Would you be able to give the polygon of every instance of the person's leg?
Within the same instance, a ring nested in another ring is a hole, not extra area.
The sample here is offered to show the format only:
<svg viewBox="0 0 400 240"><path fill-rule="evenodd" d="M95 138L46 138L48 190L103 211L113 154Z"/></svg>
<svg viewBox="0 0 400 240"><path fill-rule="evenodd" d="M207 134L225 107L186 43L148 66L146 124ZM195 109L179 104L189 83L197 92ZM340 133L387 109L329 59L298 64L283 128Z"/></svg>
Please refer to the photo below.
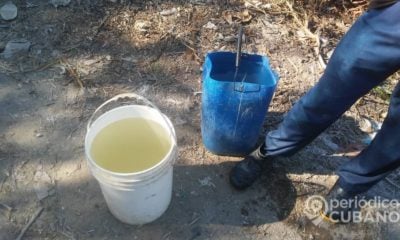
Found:
<svg viewBox="0 0 400 240"><path fill-rule="evenodd" d="M340 200L345 199L347 203L358 194L362 193L368 190L375 184L381 180L394 170L400 166L400 81L393 92L387 116L384 121L381 129L369 146L365 149L356 157L341 166L338 171L339 179L326 198L329 208L329 203L331 199ZM343 221L343 219L350 220L351 212L354 211L353 207L343 208L339 206L334 207L330 206L329 210L323 215L332 221ZM362 206L354 206L356 210Z"/></svg>
<svg viewBox="0 0 400 240"><path fill-rule="evenodd" d="M338 172L339 177L339 183L347 192L351 192L357 194L367 190L386 176L395 169L400 166L400 83L398 83L392 95L391 102L389 108L388 114L383 124L381 129L369 146L365 149L355 158L341 166Z"/></svg>
<svg viewBox="0 0 400 240"><path fill-rule="evenodd" d="M262 150L266 156L284 156L291 155L298 151L309 143L341 116L358 99L399 69L400 65L400 2L390 7L367 12L359 18L338 45L323 75L318 83L303 97L293 106L277 129L268 133L266 137L265 146Z"/></svg>
<svg viewBox="0 0 400 240"><path fill-rule="evenodd" d="M233 186L240 189L248 187L257 179L260 174L261 165L259 160L264 157L291 155L309 143L336 120L359 98L383 81L400 67L400 2L387 8L370 11L362 15L351 28L338 45L320 81L303 97L299 100L286 116L276 131L272 131L267 134L265 143L257 150L235 166L230 173L230 180Z"/></svg>

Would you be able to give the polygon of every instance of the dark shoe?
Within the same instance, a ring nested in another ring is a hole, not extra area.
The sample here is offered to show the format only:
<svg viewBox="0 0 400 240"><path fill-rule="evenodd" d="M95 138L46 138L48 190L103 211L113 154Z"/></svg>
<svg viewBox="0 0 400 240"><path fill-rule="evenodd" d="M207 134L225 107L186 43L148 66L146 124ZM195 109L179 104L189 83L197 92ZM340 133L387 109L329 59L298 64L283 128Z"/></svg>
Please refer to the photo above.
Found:
<svg viewBox="0 0 400 240"><path fill-rule="evenodd" d="M339 186L337 181L325 198L326 202L325 211L321 214L324 220L333 223L348 223L353 221L353 213L360 210L357 199L357 195L347 192Z"/></svg>
<svg viewBox="0 0 400 240"><path fill-rule="evenodd" d="M243 190L251 186L261 175L263 169L264 169L265 165L269 160L264 157L259 148L254 152L248 156L247 156L241 161L236 164L232 169L230 173L230 182L233 187L239 190Z"/></svg>

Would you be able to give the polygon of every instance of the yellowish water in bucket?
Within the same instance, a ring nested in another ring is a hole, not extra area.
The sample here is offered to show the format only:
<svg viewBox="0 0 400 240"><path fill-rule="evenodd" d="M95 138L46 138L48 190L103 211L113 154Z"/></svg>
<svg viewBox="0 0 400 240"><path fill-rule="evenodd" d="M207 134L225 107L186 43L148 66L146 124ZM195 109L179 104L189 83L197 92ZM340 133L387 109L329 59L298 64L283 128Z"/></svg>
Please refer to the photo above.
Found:
<svg viewBox="0 0 400 240"><path fill-rule="evenodd" d="M167 131L159 124L151 120L140 118L126 118L112 123L100 130L93 140L90 151L92 157L99 166L110 171L122 173L130 173L142 171L150 168L160 162L167 154L171 146L171 142Z"/></svg>

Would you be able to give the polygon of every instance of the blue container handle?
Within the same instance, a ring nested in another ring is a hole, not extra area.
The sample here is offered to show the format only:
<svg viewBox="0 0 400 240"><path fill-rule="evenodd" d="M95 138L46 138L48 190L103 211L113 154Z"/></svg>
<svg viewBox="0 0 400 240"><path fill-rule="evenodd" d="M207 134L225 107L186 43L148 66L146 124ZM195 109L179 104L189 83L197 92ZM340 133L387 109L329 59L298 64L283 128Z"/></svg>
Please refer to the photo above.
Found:
<svg viewBox="0 0 400 240"><path fill-rule="evenodd" d="M238 38L237 45L237 50L235 62L235 67L238 68L239 68L240 64L242 48L242 44L243 30L243 25L240 25L239 28Z"/></svg>

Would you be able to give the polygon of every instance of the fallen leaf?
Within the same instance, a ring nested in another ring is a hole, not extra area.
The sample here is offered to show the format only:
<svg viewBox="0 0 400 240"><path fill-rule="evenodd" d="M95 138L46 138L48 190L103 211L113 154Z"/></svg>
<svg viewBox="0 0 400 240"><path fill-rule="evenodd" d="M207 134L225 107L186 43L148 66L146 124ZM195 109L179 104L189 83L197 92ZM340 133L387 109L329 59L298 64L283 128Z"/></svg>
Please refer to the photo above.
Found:
<svg viewBox="0 0 400 240"><path fill-rule="evenodd" d="M227 23L232 24L233 22L232 12L230 11L224 11L222 14L222 15L224 19Z"/></svg>
<svg viewBox="0 0 400 240"><path fill-rule="evenodd" d="M246 23L250 22L252 20L252 16L246 8L242 13L241 16L241 22Z"/></svg>

